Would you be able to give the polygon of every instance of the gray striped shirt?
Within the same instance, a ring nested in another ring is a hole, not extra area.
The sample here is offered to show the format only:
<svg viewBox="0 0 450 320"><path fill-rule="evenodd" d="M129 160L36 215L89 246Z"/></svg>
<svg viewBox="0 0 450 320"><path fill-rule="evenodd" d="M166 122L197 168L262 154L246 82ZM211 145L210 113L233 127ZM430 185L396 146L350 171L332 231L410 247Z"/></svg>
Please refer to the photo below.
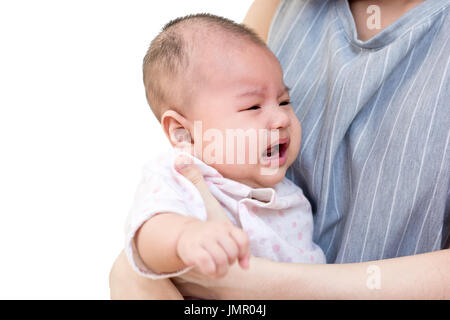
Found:
<svg viewBox="0 0 450 320"><path fill-rule="evenodd" d="M297 159L287 175L301 187L313 206L315 223L314 241L322 247L329 263L360 262L409 255L441 249L448 246L450 223L450 33L450 0L428 0L405 14L394 23L366 42L357 39L355 24L346 0L327 1L285 0L279 6L272 22L268 44L280 60L285 76L285 82L291 89L292 105L302 125L303 133L301 150Z"/></svg>

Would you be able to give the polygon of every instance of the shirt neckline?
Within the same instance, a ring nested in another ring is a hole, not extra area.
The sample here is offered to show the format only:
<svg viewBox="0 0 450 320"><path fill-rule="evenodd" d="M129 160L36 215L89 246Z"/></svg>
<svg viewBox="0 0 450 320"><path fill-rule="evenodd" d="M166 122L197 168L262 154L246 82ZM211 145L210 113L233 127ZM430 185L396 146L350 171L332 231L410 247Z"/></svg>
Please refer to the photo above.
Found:
<svg viewBox="0 0 450 320"><path fill-rule="evenodd" d="M205 180L214 183L218 180L219 182L218 187L225 184L228 185L228 191L241 199L247 199L261 202L265 204L271 204L274 200L276 192L277 193L273 187L257 188L253 188L243 183L224 177L215 169L196 157L181 149L173 148L172 151L174 160L179 154L183 154L192 159L193 162L201 172ZM173 162L172 170L176 172Z"/></svg>
<svg viewBox="0 0 450 320"><path fill-rule="evenodd" d="M352 44L358 47L368 49L375 49L384 47L408 31L411 27L424 21L432 15L450 4L450 0L427 0L404 14L393 23L365 42L358 39L355 22L349 6L348 0L335 0L335 7L339 20L342 25L348 39Z"/></svg>

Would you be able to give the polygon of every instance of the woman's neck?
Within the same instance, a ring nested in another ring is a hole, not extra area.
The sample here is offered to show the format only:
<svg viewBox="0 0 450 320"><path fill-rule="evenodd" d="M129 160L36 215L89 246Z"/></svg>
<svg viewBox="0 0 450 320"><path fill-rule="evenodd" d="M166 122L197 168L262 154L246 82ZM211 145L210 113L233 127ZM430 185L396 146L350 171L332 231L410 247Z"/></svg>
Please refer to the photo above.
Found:
<svg viewBox="0 0 450 320"><path fill-rule="evenodd" d="M362 41L367 41L378 33L401 17L405 13L421 4L425 0L350 0L349 4L355 23L358 35L358 39Z"/></svg>

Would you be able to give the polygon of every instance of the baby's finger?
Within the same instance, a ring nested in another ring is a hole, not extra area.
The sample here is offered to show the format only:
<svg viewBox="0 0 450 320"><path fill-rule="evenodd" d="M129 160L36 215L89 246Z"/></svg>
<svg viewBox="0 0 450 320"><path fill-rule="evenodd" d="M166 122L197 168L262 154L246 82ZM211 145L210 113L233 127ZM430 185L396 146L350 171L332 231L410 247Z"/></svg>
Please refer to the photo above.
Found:
<svg viewBox="0 0 450 320"><path fill-rule="evenodd" d="M227 256L229 265L233 264L238 256L239 250L237 244L236 244L234 239L231 235L227 234L222 235L224 236L219 237L218 242L225 252Z"/></svg>
<svg viewBox="0 0 450 320"><path fill-rule="evenodd" d="M228 259L226 254L222 247L216 242L215 241L211 241L206 244L203 245L203 248L209 253L213 260L214 260L216 269L215 270L215 276L218 277L222 277L227 273L228 269Z"/></svg>
<svg viewBox="0 0 450 320"><path fill-rule="evenodd" d="M198 248L198 251L196 255L195 253L195 265L199 268L202 273L213 276L216 272L216 264L213 258L208 251L203 248Z"/></svg>
<svg viewBox="0 0 450 320"><path fill-rule="evenodd" d="M250 255L250 251L243 259L239 259L239 265L244 269L248 269L249 267Z"/></svg>
<svg viewBox="0 0 450 320"><path fill-rule="evenodd" d="M249 240L248 235L242 230L237 228L233 228L230 233L234 239L238 247L239 253L238 252L238 257L240 265L244 268L248 268L248 263L250 255L250 251Z"/></svg>

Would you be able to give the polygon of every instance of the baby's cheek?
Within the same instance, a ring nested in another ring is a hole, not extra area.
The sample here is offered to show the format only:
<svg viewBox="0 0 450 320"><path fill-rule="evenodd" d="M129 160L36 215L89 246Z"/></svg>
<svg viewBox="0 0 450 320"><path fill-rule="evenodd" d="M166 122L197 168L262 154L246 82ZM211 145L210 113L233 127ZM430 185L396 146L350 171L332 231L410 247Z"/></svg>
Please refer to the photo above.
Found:
<svg viewBox="0 0 450 320"><path fill-rule="evenodd" d="M224 164L222 165L214 165L213 167L221 173L225 177L237 181L242 181L255 180L255 176L254 172L257 172L253 166L245 164Z"/></svg>
<svg viewBox="0 0 450 320"><path fill-rule="evenodd" d="M295 158L296 158L301 146L302 134L301 126L298 120L295 115L294 113L293 115L295 121L292 122L291 127L291 131L289 153Z"/></svg>
<svg viewBox="0 0 450 320"><path fill-rule="evenodd" d="M291 135L295 135L299 142L300 141L301 141L302 130L301 129L301 124L295 113L293 109L291 107L289 118L290 116L291 121L290 126L291 131Z"/></svg>
<svg viewBox="0 0 450 320"><path fill-rule="evenodd" d="M233 137L228 137L228 143L226 143L227 147L225 153L229 155L234 155L234 160L233 164L237 164L242 166L249 165L249 166L258 165L261 152L259 145L259 141L257 135L257 130L253 129L247 129L245 136L241 136L237 138Z"/></svg>

